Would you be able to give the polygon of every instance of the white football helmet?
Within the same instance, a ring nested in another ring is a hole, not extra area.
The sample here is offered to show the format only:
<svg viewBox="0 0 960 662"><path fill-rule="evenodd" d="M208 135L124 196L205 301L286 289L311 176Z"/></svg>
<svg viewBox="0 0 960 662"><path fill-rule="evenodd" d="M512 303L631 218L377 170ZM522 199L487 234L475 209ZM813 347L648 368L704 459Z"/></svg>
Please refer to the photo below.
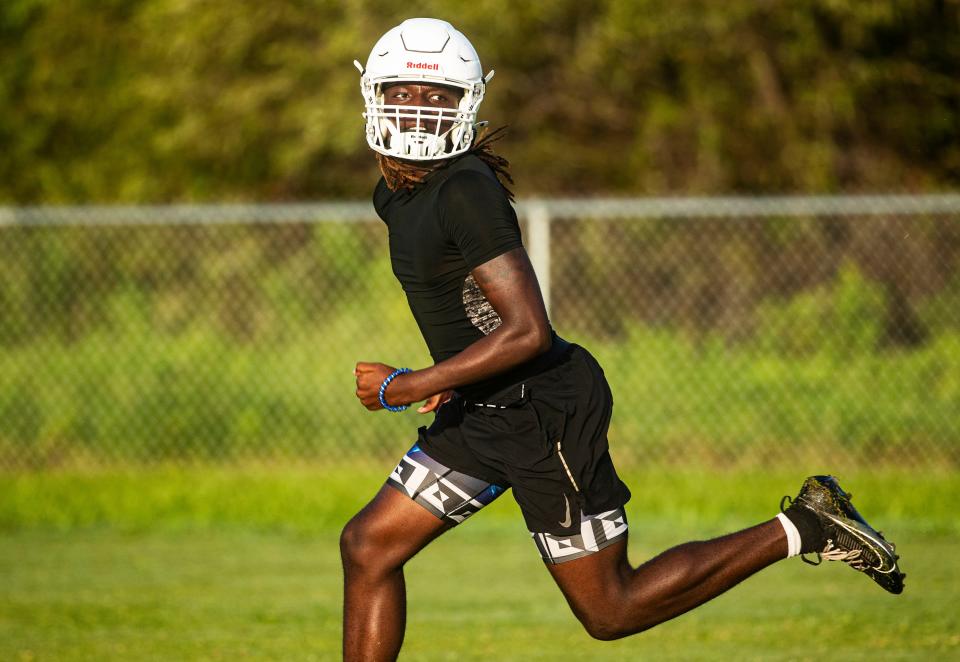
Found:
<svg viewBox="0 0 960 662"><path fill-rule="evenodd" d="M448 22L429 18L413 18L388 31L374 46L365 67L354 61L361 74L361 90L365 103L366 136L369 147L382 154L408 160L423 161L443 159L465 153L472 145L477 124L477 112L484 95L485 85L493 76L493 70L483 77L478 55L468 39ZM384 105L383 85L398 82L444 85L462 89L463 95L456 109L406 105Z"/></svg>

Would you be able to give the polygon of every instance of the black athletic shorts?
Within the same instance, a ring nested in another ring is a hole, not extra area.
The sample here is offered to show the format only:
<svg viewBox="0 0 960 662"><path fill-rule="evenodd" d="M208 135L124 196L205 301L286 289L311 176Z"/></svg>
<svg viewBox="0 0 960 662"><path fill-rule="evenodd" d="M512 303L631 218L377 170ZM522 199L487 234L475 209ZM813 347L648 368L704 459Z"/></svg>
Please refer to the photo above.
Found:
<svg viewBox="0 0 960 662"><path fill-rule="evenodd" d="M440 517L455 508L454 522L458 522L510 488L545 559L553 560L545 546L561 552L584 537L589 538L589 551L596 551L627 531L622 506L630 499L630 491L617 475L608 451L607 433L612 411L612 395L600 366L585 348L558 339L560 350L549 368L480 399L458 395L439 409L432 426L420 428L418 442L399 465L387 483L406 492Z"/></svg>

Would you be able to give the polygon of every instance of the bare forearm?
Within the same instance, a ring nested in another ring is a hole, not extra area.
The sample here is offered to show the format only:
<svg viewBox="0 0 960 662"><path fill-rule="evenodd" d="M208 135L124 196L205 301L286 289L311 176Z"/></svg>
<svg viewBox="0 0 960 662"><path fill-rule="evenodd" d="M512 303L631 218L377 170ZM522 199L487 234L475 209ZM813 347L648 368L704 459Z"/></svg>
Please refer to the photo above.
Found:
<svg viewBox="0 0 960 662"><path fill-rule="evenodd" d="M523 332L501 327L472 344L456 355L431 367L405 374L389 386L389 401L397 403L418 402L435 393L455 389L464 385L479 382L510 370L536 357L550 348L550 334L548 328L538 328Z"/></svg>

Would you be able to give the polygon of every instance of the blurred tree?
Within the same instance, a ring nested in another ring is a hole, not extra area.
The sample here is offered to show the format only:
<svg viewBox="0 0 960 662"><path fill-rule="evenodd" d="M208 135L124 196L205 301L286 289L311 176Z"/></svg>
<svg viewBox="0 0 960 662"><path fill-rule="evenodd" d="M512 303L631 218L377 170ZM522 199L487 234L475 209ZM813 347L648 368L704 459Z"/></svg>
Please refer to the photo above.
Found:
<svg viewBox="0 0 960 662"><path fill-rule="evenodd" d="M138 122L138 101L130 86L138 71L132 57L136 47L136 35L125 28L143 3L137 0L80 1L8 0L0 6L0 199L23 202L59 202L104 199L150 199L133 182L145 176L150 166L135 158L137 145L151 128Z"/></svg>
<svg viewBox="0 0 960 662"><path fill-rule="evenodd" d="M234 3L229 6L195 0L176 2L152 1L137 18L137 30L143 35L144 75L135 85L156 117L150 150L165 166L163 197L225 197L287 199L295 197L339 197L357 194L357 170L372 178L372 162L358 144L362 128L359 105L344 102L358 96L350 48L361 41L357 27L362 20L349 3L323 2Z"/></svg>
<svg viewBox="0 0 960 662"><path fill-rule="evenodd" d="M935 189L960 184L960 3L824 0L806 3L686 0L573 0L509 5L499 0L453 3L427 0L415 12L449 19L475 41L485 67L499 70L484 105L484 116L512 130L502 149L514 163L520 193L768 192ZM8 0L0 6L0 201L16 202L318 199L368 196L375 169L362 137L361 104L352 59L364 60L378 35L407 16L408 7L393 0L281 0L269 3L211 3L200 0Z"/></svg>

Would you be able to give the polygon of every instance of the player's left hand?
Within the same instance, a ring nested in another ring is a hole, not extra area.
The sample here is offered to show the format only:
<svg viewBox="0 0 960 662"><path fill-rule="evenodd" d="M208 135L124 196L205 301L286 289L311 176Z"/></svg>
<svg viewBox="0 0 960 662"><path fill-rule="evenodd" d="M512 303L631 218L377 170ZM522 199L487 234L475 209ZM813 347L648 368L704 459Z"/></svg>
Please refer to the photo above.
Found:
<svg viewBox="0 0 960 662"><path fill-rule="evenodd" d="M356 396L367 409L371 411L382 409L379 399L379 389L383 381L397 368L381 363L358 362L353 372L356 379ZM410 403L397 399L396 387L401 374L388 386L385 398L390 405L397 406Z"/></svg>
<svg viewBox="0 0 960 662"><path fill-rule="evenodd" d="M454 393L452 390L448 390L429 397L422 406L417 409L418 413L423 414L435 411L452 398Z"/></svg>

